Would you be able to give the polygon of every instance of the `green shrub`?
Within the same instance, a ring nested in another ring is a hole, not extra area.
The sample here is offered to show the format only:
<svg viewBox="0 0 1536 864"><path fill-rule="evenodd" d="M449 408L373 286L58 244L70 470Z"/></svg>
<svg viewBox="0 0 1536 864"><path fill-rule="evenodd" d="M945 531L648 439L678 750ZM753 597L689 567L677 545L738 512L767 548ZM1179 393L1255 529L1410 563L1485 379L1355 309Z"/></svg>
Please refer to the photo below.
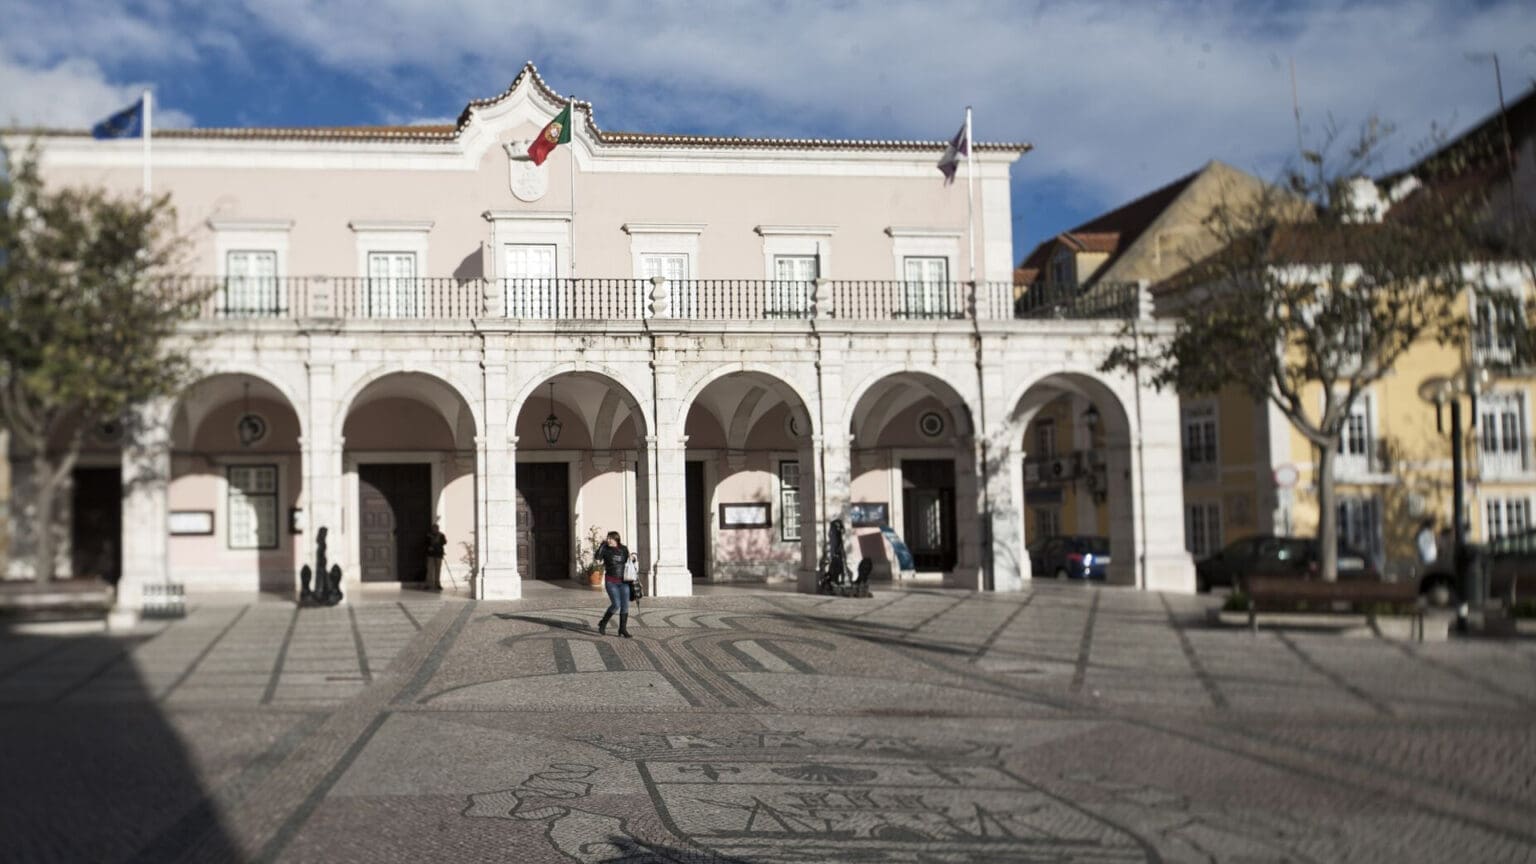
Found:
<svg viewBox="0 0 1536 864"><path fill-rule="evenodd" d="M1222 607L1223 611L1234 612L1246 612L1248 609L1248 599L1247 595L1241 592L1235 591L1226 599Z"/></svg>
<svg viewBox="0 0 1536 864"><path fill-rule="evenodd" d="M1516 602L1511 609L1511 616L1515 618L1536 618L1536 599L1524 599Z"/></svg>

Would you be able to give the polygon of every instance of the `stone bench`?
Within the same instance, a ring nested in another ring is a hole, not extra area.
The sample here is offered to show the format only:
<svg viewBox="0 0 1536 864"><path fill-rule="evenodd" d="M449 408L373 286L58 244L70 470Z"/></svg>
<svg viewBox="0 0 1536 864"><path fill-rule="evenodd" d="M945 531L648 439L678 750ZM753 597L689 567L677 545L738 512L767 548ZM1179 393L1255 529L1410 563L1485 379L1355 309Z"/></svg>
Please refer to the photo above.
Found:
<svg viewBox="0 0 1536 864"><path fill-rule="evenodd" d="M1420 642L1424 637L1423 609L1419 602L1417 587L1413 582L1394 583L1371 581L1325 581L1309 579L1269 577L1250 577L1245 582L1250 633L1257 633L1257 612L1263 607L1273 610L1283 608L1292 610L1302 603L1310 604L1307 611L1331 613L1336 604L1348 604L1351 610L1363 604L1369 621L1375 626L1375 611L1372 604L1410 604L1413 608L1414 629ZM1322 608L1313 610L1313 603Z"/></svg>

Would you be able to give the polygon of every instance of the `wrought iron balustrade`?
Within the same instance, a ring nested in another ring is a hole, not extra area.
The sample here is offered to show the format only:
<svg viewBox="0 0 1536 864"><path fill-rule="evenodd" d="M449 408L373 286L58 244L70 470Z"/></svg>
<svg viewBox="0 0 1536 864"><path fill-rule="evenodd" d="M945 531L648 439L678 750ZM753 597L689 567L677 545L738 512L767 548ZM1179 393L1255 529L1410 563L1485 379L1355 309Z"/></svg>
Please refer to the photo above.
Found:
<svg viewBox="0 0 1536 864"><path fill-rule="evenodd" d="M1036 304L1029 294L1015 301L1012 282L935 282L890 280L830 280L808 281L733 279L554 278L350 277L188 277L175 282L207 296L200 317L213 320L316 318L376 320L427 320L496 318L559 321L639 320L648 318L723 321L838 319L845 320L923 321L1026 318L1117 318L1136 313L1139 301L1136 285L1116 286L1104 296L1074 299L1071 303Z"/></svg>
<svg viewBox="0 0 1536 864"><path fill-rule="evenodd" d="M1141 289L1137 283L1113 283L1090 286L1087 290L1072 289L1047 289L1043 284L1030 286L1014 302L1015 316L1024 319L1112 319L1125 320L1136 317L1140 313Z"/></svg>

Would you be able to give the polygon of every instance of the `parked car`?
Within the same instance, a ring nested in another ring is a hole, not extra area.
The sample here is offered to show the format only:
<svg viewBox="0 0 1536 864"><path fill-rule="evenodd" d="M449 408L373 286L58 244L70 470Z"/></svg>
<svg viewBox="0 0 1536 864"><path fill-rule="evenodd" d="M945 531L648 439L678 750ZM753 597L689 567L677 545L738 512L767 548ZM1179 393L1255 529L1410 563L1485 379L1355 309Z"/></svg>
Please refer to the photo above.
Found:
<svg viewBox="0 0 1536 864"><path fill-rule="evenodd" d="M1206 592L1215 587L1240 587L1243 579L1249 576L1309 578L1317 576L1320 570L1320 548L1315 538L1267 535L1255 535L1235 541L1216 553L1196 563L1196 586L1198 592ZM1368 556L1340 544L1338 556L1338 576L1340 580L1380 578Z"/></svg>
<svg viewBox="0 0 1536 864"><path fill-rule="evenodd" d="M1496 539L1485 545L1467 544L1468 574L1479 571L1487 581L1486 598L1488 602L1510 604L1519 599L1536 599L1536 528ZM1420 592L1434 605L1457 605L1468 592L1457 580L1454 574L1452 557L1448 550L1420 581Z"/></svg>
<svg viewBox="0 0 1536 864"><path fill-rule="evenodd" d="M1105 579L1108 566L1111 562L1109 541L1106 537L1083 535L1060 535L1037 541L1029 547L1032 572L1037 579L1049 575L1057 578L1099 580Z"/></svg>

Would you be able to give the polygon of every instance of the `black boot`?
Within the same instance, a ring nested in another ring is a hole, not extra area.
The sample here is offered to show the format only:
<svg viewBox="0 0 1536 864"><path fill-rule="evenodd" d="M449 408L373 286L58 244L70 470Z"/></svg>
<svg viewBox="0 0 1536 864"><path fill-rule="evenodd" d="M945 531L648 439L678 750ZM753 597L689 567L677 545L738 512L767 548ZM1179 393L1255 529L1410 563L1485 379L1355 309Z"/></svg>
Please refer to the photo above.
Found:
<svg viewBox="0 0 1536 864"><path fill-rule="evenodd" d="M621 637L628 638L633 638L627 629L627 620L629 616L628 613L620 613L619 618L619 628L618 632Z"/></svg>
<svg viewBox="0 0 1536 864"><path fill-rule="evenodd" d="M602 616L599 622L598 627L600 635L606 635L606 628L613 615L613 611L611 608Z"/></svg>

